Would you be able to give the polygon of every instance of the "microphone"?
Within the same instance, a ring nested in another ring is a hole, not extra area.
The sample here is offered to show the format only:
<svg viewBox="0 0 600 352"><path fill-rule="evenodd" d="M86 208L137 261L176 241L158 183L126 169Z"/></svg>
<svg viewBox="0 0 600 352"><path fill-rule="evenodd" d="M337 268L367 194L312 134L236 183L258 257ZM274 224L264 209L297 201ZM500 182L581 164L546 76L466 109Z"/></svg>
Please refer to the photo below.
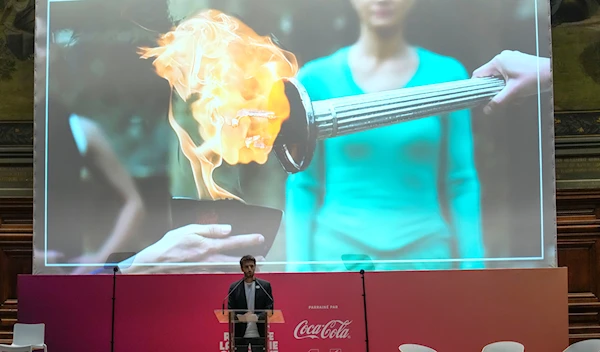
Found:
<svg viewBox="0 0 600 352"><path fill-rule="evenodd" d="M272 296L266 291L262 285L257 282L255 278L254 280L255 284L267 295L272 302L273 303L272 314L274 314L274 300Z"/></svg>
<svg viewBox="0 0 600 352"><path fill-rule="evenodd" d="M224 314L224 310L225 302L236 289L243 281L244 283L244 279L243 279L239 281L234 287L226 296L223 300L222 303L222 314Z"/></svg>

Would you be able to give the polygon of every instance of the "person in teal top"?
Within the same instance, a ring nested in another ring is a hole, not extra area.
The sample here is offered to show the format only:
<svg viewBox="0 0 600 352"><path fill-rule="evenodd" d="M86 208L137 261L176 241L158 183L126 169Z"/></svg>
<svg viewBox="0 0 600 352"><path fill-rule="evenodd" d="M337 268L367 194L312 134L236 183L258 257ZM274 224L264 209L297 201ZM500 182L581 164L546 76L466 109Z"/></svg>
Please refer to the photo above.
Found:
<svg viewBox="0 0 600 352"><path fill-rule="evenodd" d="M482 238L480 207L480 187L475 162L470 110L452 112L446 116L435 116L326 140L318 145L313 161L305 171L289 176L286 186L286 234L288 271L346 271L342 258L345 254L364 254L374 261L376 270L450 269L456 265L448 259L461 258L460 268L482 268L485 251ZM301 68L298 78L314 101L407 87L412 87L459 80L469 77L464 67L457 60L408 44L403 37L403 21L415 0L351 0L361 22L360 37L355 44L343 48L328 56L309 62Z"/></svg>

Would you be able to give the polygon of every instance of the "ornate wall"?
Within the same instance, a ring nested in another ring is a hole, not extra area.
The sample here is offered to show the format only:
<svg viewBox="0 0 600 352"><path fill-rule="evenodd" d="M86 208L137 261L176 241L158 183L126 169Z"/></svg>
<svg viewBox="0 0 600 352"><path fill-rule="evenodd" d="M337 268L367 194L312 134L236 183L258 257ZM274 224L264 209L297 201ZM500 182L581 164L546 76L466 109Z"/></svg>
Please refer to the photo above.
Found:
<svg viewBox="0 0 600 352"><path fill-rule="evenodd" d="M600 139L597 135L600 128L600 112L589 112L585 113L557 113L555 124L556 128L557 208L558 264L569 268L570 324L570 335L572 342L592 338L600 338Z"/></svg>
<svg viewBox="0 0 600 352"><path fill-rule="evenodd" d="M34 0L0 0L0 91L2 95L0 102L0 343L11 341L12 326L16 320L17 274L31 273L33 208L32 196L33 176L33 117L34 53L33 44L35 16Z"/></svg>
<svg viewBox="0 0 600 352"><path fill-rule="evenodd" d="M16 322L17 314L17 275L31 273L32 267L33 206L33 124L29 122L0 122L0 343L9 342L11 338L12 325Z"/></svg>
<svg viewBox="0 0 600 352"><path fill-rule="evenodd" d="M596 16L577 18L578 23L562 23L553 32L555 92L555 128L556 136L558 264L569 268L570 318L570 334L572 342L583 339L600 337L600 103L597 99L600 83L597 67L588 64L600 51L599 32L600 14ZM0 82L0 87L17 84L20 90L18 96L3 99L0 105L0 343L10 342L12 326L16 321L17 275L31 273L33 213L33 129L32 96L33 78L32 61L24 47L18 58L12 51L13 60L0 67L0 81L8 76L17 77L12 82ZM0 27L22 27L20 34L33 30L24 12L18 19L15 13L3 20ZM8 54L7 38L0 38L0 59ZM570 5L591 1L564 0ZM560 21L569 22L569 12ZM6 2L0 0L0 9Z"/></svg>
<svg viewBox="0 0 600 352"><path fill-rule="evenodd" d="M558 264L569 267L570 318L570 334L572 341L591 338L600 338L600 147L600 101L597 96L600 91L600 72L595 58L600 50L600 14L597 0L564 0L558 13L553 20L553 46L556 152L558 256Z"/></svg>

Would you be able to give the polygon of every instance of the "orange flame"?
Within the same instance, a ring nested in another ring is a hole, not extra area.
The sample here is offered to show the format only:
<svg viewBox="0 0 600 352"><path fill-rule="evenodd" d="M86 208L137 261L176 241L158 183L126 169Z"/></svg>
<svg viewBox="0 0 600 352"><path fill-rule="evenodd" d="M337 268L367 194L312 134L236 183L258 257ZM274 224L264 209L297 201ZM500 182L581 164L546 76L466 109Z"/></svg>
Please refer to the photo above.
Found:
<svg viewBox="0 0 600 352"><path fill-rule="evenodd" d="M171 106L168 119L178 137L182 151L191 164L199 198L209 197L213 199L239 198L217 185L213 179L213 172L224 161L231 165L255 162L263 165L267 160L282 124L290 116L290 105L284 91L283 79L295 76L298 70L297 60L293 54L281 49L268 37L260 36L242 22L216 10L206 10L186 20L169 32L160 37L156 48L139 48L142 59L155 58L153 64L158 75L166 79L174 91L185 101L196 98L191 105L192 115L198 126L203 143L197 146L188 133L176 122Z"/></svg>

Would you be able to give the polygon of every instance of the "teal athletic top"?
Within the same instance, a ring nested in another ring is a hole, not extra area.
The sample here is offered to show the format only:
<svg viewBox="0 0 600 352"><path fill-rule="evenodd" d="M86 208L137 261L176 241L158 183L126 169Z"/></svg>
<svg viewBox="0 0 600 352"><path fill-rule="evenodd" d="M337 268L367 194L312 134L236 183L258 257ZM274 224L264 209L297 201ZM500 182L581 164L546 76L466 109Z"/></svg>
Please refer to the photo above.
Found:
<svg viewBox="0 0 600 352"><path fill-rule="evenodd" d="M447 116L435 116L329 139L319 143L312 162L306 171L289 176L286 186L286 229L287 271L347 271L342 259L343 254L364 254L374 261L376 270L428 270L453 268L452 258L480 258L484 257L480 209L480 188L475 163L470 111L455 111ZM306 88L312 100L321 100L364 93L354 80L348 62L349 47L345 47L330 55L307 63L299 72L298 79ZM419 67L405 88L465 79L469 77L464 67L455 59L439 55L418 47ZM460 268L482 268L481 260L460 263ZM308 261L321 262L313 265L297 263Z"/></svg>

